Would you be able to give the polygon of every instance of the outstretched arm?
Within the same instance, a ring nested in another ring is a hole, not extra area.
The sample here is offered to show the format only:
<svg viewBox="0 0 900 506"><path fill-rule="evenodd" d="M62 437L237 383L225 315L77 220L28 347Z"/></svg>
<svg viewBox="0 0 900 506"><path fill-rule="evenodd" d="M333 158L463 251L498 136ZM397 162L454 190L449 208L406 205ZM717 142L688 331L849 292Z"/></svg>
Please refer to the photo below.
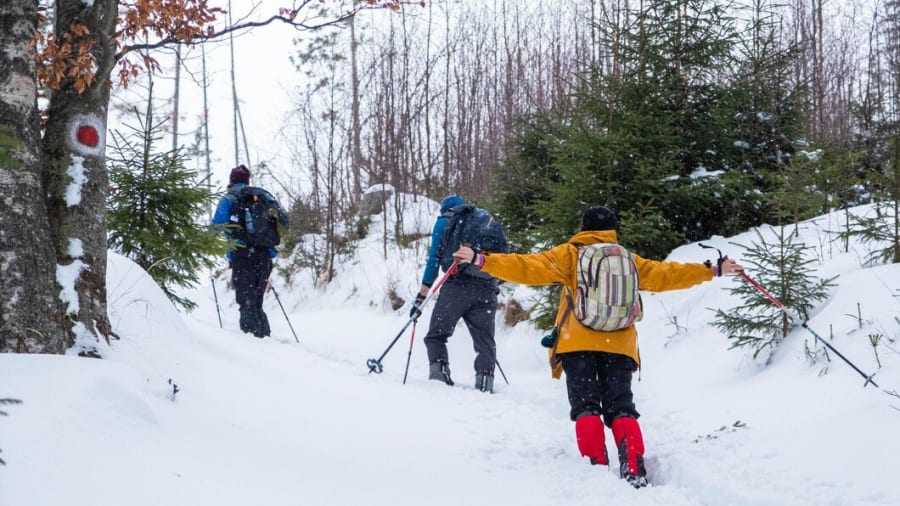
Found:
<svg viewBox="0 0 900 506"><path fill-rule="evenodd" d="M723 274L732 275L740 272L744 269L735 260L725 257L721 264L721 274L719 271L719 267L708 263L695 263L663 262L645 259L633 254L638 269L640 282L640 289L657 292L682 289L688 288Z"/></svg>
<svg viewBox="0 0 900 506"><path fill-rule="evenodd" d="M454 257L461 263L472 263L479 267L482 271L503 280L520 284L537 286L561 283L565 284L570 283L575 253L574 246L567 243L542 252L529 254L502 253L476 254L470 247L462 246L454 253Z"/></svg>

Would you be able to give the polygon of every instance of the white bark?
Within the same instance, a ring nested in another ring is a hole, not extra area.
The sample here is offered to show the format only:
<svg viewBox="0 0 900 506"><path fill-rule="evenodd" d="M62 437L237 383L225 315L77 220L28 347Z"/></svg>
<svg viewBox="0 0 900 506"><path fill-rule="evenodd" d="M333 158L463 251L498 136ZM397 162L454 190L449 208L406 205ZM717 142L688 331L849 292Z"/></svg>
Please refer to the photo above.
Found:
<svg viewBox="0 0 900 506"><path fill-rule="evenodd" d="M37 0L6 0L0 7L0 117L0 352L60 352L64 345L58 288L52 276L54 261L49 233L50 229L41 186L41 158L39 148L39 121L37 105L37 87L34 62L30 52L30 41L37 22Z"/></svg>

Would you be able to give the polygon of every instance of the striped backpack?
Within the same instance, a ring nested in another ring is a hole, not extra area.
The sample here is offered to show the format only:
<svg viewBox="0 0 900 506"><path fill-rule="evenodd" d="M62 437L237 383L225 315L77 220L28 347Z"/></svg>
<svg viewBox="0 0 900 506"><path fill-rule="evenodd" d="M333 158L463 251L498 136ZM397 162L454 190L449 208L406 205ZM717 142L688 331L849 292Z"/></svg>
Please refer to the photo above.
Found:
<svg viewBox="0 0 900 506"><path fill-rule="evenodd" d="M587 245L579 245L578 252L576 290L574 304L569 297L576 317L583 325L598 331L613 331L626 328L642 318L642 305L638 288L639 283L636 265L629 251L616 243L598 243Z"/></svg>

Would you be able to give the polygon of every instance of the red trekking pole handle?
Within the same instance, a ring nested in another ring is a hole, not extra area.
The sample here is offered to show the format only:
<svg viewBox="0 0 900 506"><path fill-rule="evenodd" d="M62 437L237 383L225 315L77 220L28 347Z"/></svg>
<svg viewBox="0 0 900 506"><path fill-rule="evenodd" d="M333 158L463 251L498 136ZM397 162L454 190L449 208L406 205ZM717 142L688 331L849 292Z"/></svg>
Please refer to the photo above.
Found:
<svg viewBox="0 0 900 506"><path fill-rule="evenodd" d="M785 306L759 283L747 275L745 270L741 270L740 273L743 278L756 288L778 307L785 311ZM722 251L717 248L701 243L697 243L701 248L710 249L715 249L718 253L719 257L718 264L720 268L723 261L727 257L723 255Z"/></svg>
<svg viewBox="0 0 900 506"><path fill-rule="evenodd" d="M431 294L429 294L429 297L435 293L451 275L457 274L457 268L459 264L459 261L455 259L454 261L439 281L434 286L432 289ZM423 301L423 307L425 302Z"/></svg>
<svg viewBox="0 0 900 506"><path fill-rule="evenodd" d="M380 374L383 370L383 366L381 362L399 339L408 327L412 324L414 328L418 317L411 317L390 343L381 355L377 358L371 358L367 360L367 365L370 373L374 372ZM455 273L455 269L458 264L456 259L450 267L440 279L437 283L434 284L430 292L420 305L420 308L425 306L431 298L450 276L451 274ZM411 338L411 347L412 345L412 336Z"/></svg>

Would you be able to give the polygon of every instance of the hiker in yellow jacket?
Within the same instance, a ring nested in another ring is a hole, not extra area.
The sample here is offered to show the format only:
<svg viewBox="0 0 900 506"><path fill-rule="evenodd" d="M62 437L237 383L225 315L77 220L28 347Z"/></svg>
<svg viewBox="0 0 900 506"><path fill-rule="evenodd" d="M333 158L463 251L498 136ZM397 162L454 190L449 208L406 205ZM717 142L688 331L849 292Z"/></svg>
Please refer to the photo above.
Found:
<svg viewBox="0 0 900 506"><path fill-rule="evenodd" d="M552 376L558 379L565 372L572 419L575 423L576 440L582 456L590 458L591 464L608 465L603 422L611 429L619 457L621 476L637 488L647 484L643 460L644 446L631 386L632 376L640 365L636 329L633 323L622 329L610 331L593 330L571 315L571 298L576 293L579 246L600 243L617 243L618 219L612 210L604 206L594 206L585 211L582 216L581 230L565 243L545 251L531 254L475 254L471 248L463 246L453 255L462 263L474 263L483 271L506 281L528 285L544 285L561 284L564 288L556 318L556 338L550 351ZM663 262L645 259L632 253L631 257L636 267L639 289L656 292L688 288L721 275L739 273L744 269L733 260L726 258L720 264Z"/></svg>

